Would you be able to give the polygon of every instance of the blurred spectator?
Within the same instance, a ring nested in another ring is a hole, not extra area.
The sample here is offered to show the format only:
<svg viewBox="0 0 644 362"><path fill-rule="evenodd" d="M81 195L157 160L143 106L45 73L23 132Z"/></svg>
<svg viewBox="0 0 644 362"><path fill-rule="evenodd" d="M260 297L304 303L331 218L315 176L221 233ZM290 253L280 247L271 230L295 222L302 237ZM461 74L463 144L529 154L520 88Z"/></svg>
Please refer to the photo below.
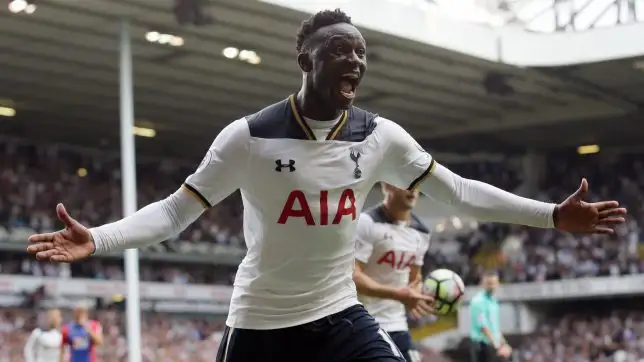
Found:
<svg viewBox="0 0 644 362"><path fill-rule="evenodd" d="M629 300L618 300L607 303L599 301L567 303L550 318L542 323L533 334L523 337L523 343L517 354L522 362L638 362L644 360L644 311L641 304L642 300L633 298Z"/></svg>
<svg viewBox="0 0 644 362"><path fill-rule="evenodd" d="M143 314L142 329L144 333L142 337L142 353L144 362L171 362L180 361L211 362L216 353L221 337L221 331L223 327L223 319L201 317L193 318L185 316L153 314ZM0 313L0 339L3 343L0 353L0 362L19 362L23 361L22 351L30 330L37 325L37 314L30 309L3 309ZM98 348L98 356L100 361L121 362L127 361L127 345L125 337L125 321L124 314L118 311L109 310L94 313L96 318L104 327L105 346ZM66 320L70 320L68 314Z"/></svg>

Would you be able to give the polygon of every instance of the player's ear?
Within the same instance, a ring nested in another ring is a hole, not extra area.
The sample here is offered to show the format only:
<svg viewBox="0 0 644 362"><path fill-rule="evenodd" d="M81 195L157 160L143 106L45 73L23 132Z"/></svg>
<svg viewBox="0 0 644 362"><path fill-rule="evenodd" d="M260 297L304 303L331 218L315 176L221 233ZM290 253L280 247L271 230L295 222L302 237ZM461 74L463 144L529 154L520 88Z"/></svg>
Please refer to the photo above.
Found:
<svg viewBox="0 0 644 362"><path fill-rule="evenodd" d="M311 71L312 71L312 61L309 53L305 51L306 52L300 52L297 57L297 61L299 66L302 71L307 73Z"/></svg>

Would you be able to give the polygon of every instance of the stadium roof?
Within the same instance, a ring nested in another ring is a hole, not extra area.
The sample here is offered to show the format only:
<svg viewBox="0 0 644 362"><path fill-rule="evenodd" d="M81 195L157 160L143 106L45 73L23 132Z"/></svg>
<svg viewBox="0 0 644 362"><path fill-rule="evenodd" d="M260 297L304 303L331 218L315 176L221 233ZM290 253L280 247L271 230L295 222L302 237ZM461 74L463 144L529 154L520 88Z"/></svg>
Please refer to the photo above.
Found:
<svg viewBox="0 0 644 362"><path fill-rule="evenodd" d="M137 125L156 129L157 137L151 140L136 140L142 148L177 154L200 154L223 125L297 91L301 78L296 68L294 43L295 31L305 14L252 0L210 0L204 10L215 17L213 25L181 27L177 24L169 1L147 0L40 0L34 14L13 14L6 7L0 8L0 103L17 109L17 116L0 123L0 133L89 144L117 144L119 122L118 75L119 21L124 15L131 19L135 74L135 96ZM369 73L360 90L360 104L402 124L418 138L449 149L479 147L486 149L540 147L564 143L625 141L627 136L644 138L644 127L638 127L632 119L644 98L638 90L644 81L644 72L633 69L631 60L553 70L523 69L477 59L464 55L371 31L365 31L370 53ZM146 34L151 31L178 36L184 41L182 46L163 45L146 40ZM231 47L252 51L246 59L256 63L259 57L262 61L256 65L222 56L223 49ZM593 135L578 135L580 127ZM582 120L593 119L591 130ZM599 135L596 127L607 127Z"/></svg>

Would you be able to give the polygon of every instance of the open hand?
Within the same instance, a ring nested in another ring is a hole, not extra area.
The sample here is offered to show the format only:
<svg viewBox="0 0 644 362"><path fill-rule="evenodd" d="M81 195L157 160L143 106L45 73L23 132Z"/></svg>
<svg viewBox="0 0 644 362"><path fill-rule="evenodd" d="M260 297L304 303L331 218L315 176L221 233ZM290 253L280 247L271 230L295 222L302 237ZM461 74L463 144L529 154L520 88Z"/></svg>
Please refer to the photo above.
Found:
<svg viewBox="0 0 644 362"><path fill-rule="evenodd" d="M56 262L71 262L84 259L91 255L95 250L95 246L91 234L88 229L70 216L67 212L63 204L56 205L57 218L66 225L63 230L51 233L39 234L33 235L28 238L30 244L27 249L27 252L34 254L38 260Z"/></svg>
<svg viewBox="0 0 644 362"><path fill-rule="evenodd" d="M408 308L411 314L414 318L419 319L423 317L434 313L433 305L434 299L430 296L422 293L420 285L420 280L417 280L405 287L400 289L401 300Z"/></svg>
<svg viewBox="0 0 644 362"><path fill-rule="evenodd" d="M604 201L593 203L588 203L584 201L588 193L588 183L586 179L582 179L580 187L564 201L558 205L555 218L555 227L560 230L573 233L589 233L610 234L614 233L613 226L626 222L624 217L627 213L627 209L619 207L619 202L615 201Z"/></svg>

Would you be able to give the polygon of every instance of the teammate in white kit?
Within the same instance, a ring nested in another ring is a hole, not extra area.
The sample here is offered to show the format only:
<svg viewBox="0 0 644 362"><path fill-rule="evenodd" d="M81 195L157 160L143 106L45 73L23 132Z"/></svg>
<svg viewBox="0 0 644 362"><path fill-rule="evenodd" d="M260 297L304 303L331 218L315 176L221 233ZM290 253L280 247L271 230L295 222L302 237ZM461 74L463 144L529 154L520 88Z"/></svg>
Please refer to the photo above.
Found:
<svg viewBox="0 0 644 362"><path fill-rule="evenodd" d="M47 328L35 328L30 335L24 347L23 351L25 362L59 362L61 353L62 335L60 331L62 321L61 312L57 309L51 309L46 312L47 324Z"/></svg>
<svg viewBox="0 0 644 362"><path fill-rule="evenodd" d="M353 278L355 228L366 196L376 182L383 181L400 188L416 189L481 220L513 223L578 232L612 232L611 225L625 221L617 202L585 203L581 200L588 188L585 179L578 191L559 205L522 198L483 183L459 177L439 164L394 122L353 106L359 84L367 69L366 42L345 13L337 10L320 12L303 22L297 37L297 62L303 78L302 88L290 97L231 123L217 136L199 167L174 194L116 222L89 229L72 219L61 203L55 208L66 229L56 232L31 236L28 250L40 260L70 262L112 250L141 247L160 242L178 233L198 218L204 210L239 189L244 203L244 234L248 251L237 272L224 339L216 360L228 362L263 361L302 362L404 361L391 340L359 303Z"/></svg>
<svg viewBox="0 0 644 362"><path fill-rule="evenodd" d="M383 183L382 188L386 198L382 203L361 214L357 229L354 279L360 299L367 310L390 336L408 362L420 362L418 352L414 350L407 321L406 306L415 317L419 318L432 312L431 299L420 292L420 283L422 279L421 268L430 244L430 231L412 211L418 199L418 191L399 189Z"/></svg>

